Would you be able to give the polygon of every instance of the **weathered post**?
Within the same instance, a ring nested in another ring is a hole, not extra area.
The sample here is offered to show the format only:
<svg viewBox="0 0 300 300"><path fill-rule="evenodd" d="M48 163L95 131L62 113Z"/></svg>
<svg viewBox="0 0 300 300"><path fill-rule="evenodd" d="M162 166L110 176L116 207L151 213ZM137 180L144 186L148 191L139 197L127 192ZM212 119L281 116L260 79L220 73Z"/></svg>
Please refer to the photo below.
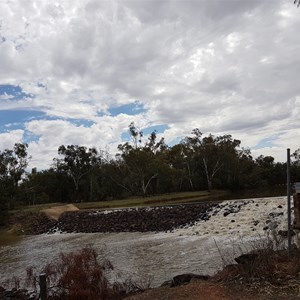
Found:
<svg viewBox="0 0 300 300"><path fill-rule="evenodd" d="M293 195L294 213L294 221L293 226L294 228L299 230L300 228L300 182L296 182L295 185L295 192Z"/></svg>
<svg viewBox="0 0 300 300"><path fill-rule="evenodd" d="M290 252L291 248L291 193L290 174L290 150L288 147L287 152L287 205L288 223L288 252Z"/></svg>
<svg viewBox="0 0 300 300"><path fill-rule="evenodd" d="M43 300L47 300L47 290L46 275L47 274L44 273L40 274L39 278L40 292L40 299Z"/></svg>

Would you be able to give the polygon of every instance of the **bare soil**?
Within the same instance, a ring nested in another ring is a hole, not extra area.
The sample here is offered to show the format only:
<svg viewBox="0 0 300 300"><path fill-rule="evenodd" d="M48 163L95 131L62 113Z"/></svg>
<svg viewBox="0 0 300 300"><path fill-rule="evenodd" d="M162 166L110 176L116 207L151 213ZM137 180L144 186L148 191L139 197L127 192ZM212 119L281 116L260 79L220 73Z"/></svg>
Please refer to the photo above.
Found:
<svg viewBox="0 0 300 300"><path fill-rule="evenodd" d="M186 285L172 288L166 288L166 287L147 290L142 293L127 297L126 300L199 300L203 299L204 300L296 300L300 299L299 289L300 285L298 282L297 288L288 287L285 289L275 287L269 284L260 284L258 287L256 284L248 285L233 283L230 284L214 282L193 282Z"/></svg>
<svg viewBox="0 0 300 300"><path fill-rule="evenodd" d="M53 207L46 209L40 211L43 213L50 219L58 221L59 217L65 212L76 211L80 210L75 205L71 204L66 204L68 205L54 206Z"/></svg>

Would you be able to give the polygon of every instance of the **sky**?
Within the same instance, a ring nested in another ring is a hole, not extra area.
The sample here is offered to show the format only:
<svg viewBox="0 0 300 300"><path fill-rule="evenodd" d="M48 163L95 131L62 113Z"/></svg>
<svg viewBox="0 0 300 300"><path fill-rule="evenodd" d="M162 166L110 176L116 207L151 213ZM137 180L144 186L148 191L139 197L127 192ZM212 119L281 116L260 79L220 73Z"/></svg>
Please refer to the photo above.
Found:
<svg viewBox="0 0 300 300"><path fill-rule="evenodd" d="M168 0L139 1L59 0L0 0L0 150L11 149L16 142L27 143L31 166L41 170L50 166L59 146L73 144L107 150L112 154L117 151L117 145L128 140L128 127L131 122L147 134L156 129L159 137L164 136L168 145L173 145L197 128L205 135L218 135L229 134L242 141L241 146L251 149L253 156L271 155L278 161L285 161L287 147L292 152L300 147L300 85L298 81L300 70L300 9L290 0Z"/></svg>

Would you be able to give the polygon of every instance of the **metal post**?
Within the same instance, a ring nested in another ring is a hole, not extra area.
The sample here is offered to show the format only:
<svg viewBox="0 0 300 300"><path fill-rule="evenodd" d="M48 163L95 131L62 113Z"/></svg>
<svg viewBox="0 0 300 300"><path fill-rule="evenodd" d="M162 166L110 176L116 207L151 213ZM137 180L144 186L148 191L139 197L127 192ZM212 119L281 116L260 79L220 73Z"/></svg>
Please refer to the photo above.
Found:
<svg viewBox="0 0 300 300"><path fill-rule="evenodd" d="M47 300L47 290L46 275L47 274L44 273L40 274L39 278L40 292L40 299L43 300Z"/></svg>
<svg viewBox="0 0 300 300"><path fill-rule="evenodd" d="M288 147L287 152L287 205L288 223L288 250L290 253L291 247L291 192L290 173L290 150Z"/></svg>

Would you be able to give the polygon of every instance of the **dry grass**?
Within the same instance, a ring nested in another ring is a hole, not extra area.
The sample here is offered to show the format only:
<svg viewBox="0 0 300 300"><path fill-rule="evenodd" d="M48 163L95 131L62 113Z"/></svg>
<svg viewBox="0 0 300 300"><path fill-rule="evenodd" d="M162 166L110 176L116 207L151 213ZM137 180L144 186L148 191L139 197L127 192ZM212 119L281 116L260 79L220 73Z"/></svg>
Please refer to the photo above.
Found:
<svg viewBox="0 0 300 300"><path fill-rule="evenodd" d="M225 282L232 281L237 281L245 283L262 282L267 282L277 286L279 286L286 283L288 279L300 279L300 249L295 247L290 252L286 249L278 250L273 250L271 247L263 249L258 249L254 250L249 253L244 255L246 257L245 261L238 264L228 265L214 276L213 280Z"/></svg>
<svg viewBox="0 0 300 300"><path fill-rule="evenodd" d="M118 200L114 200L94 202L88 202L76 203L76 206L81 209L94 209L117 208L121 208L134 207L154 205L167 205L178 204L191 203L218 199L220 197L224 197L230 194L228 191L219 190L221 191L214 191L210 193L206 191L186 192L182 193L174 193L155 196L147 197L134 197L126 199Z"/></svg>

